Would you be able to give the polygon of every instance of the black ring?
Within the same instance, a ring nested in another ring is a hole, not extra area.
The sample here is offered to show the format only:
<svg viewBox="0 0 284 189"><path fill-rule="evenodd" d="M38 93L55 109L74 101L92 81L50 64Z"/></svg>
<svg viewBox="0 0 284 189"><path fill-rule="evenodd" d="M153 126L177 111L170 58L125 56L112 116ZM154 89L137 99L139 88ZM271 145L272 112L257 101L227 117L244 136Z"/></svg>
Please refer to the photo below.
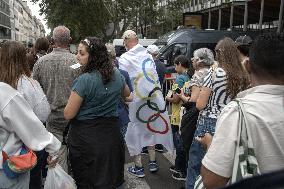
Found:
<svg viewBox="0 0 284 189"><path fill-rule="evenodd" d="M151 100L149 99L148 99L147 102L148 107L151 109L160 113L164 113L166 110L166 105L165 103L165 108L162 110L161 111L155 102L156 106L157 107L154 107L150 104L154 102L149 101ZM158 91L158 90L162 92L161 88L157 87L156 87L149 93L148 98L150 98L153 94L154 92Z"/></svg>

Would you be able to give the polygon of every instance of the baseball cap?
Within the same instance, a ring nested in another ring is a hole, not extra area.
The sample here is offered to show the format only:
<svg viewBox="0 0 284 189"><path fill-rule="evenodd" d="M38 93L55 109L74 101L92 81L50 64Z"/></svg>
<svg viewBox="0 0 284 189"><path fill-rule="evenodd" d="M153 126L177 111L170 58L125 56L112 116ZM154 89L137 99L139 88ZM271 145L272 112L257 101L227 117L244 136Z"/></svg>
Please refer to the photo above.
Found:
<svg viewBox="0 0 284 189"><path fill-rule="evenodd" d="M147 47L147 51L151 54L158 54L159 50L159 48L155 45L150 45Z"/></svg>
<svg viewBox="0 0 284 189"><path fill-rule="evenodd" d="M251 44L253 40L251 39L252 38L246 35L242 36L239 36L235 41L236 45L239 45L237 46L242 45L251 45Z"/></svg>
<svg viewBox="0 0 284 189"><path fill-rule="evenodd" d="M138 38L136 34L133 30L126 30L123 35L122 38L123 39L133 39Z"/></svg>

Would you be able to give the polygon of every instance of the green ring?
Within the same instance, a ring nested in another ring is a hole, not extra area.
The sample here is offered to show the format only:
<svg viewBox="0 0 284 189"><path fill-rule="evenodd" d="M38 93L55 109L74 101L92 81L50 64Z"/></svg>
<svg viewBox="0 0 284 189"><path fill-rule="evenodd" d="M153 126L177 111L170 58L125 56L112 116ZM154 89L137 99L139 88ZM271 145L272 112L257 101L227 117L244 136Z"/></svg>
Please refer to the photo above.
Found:
<svg viewBox="0 0 284 189"><path fill-rule="evenodd" d="M159 118L159 116L157 116L154 118L150 120L145 121L140 118L139 113L142 108L146 105L148 104L146 103L143 104L138 108L136 113L136 117L140 122L144 123L148 123L153 122ZM152 102L150 102L151 104L152 105L156 107L156 109L159 109L158 105L156 103ZM157 114L160 114L160 112L159 110Z"/></svg>

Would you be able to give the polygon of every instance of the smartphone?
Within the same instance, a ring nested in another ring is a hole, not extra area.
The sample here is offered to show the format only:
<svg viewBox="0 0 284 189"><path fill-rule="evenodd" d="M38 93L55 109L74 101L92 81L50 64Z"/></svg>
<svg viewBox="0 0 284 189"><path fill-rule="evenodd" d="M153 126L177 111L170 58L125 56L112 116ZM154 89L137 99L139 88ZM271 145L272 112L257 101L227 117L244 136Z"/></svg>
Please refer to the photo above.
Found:
<svg viewBox="0 0 284 189"><path fill-rule="evenodd" d="M179 88L175 89L175 92L178 94L182 93L181 92L181 90L182 89Z"/></svg>
<svg viewBox="0 0 284 189"><path fill-rule="evenodd" d="M173 91L171 90L169 90L166 96L169 98L171 98L173 94Z"/></svg>

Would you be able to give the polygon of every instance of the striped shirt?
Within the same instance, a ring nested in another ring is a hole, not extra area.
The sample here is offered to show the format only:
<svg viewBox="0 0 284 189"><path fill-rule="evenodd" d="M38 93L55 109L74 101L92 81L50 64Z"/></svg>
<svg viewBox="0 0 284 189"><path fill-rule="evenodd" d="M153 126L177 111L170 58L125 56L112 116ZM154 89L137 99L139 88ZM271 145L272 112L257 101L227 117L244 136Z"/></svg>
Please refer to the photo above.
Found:
<svg viewBox="0 0 284 189"><path fill-rule="evenodd" d="M214 70L212 68L210 69L208 74L205 78L204 80L203 87L207 87L207 88L211 89L212 92L209 98L208 103L205 108L201 113L202 116L204 116L212 118L217 118L221 112L225 105L227 105L231 100L226 91L227 80L226 73L222 68L219 67Z"/></svg>

